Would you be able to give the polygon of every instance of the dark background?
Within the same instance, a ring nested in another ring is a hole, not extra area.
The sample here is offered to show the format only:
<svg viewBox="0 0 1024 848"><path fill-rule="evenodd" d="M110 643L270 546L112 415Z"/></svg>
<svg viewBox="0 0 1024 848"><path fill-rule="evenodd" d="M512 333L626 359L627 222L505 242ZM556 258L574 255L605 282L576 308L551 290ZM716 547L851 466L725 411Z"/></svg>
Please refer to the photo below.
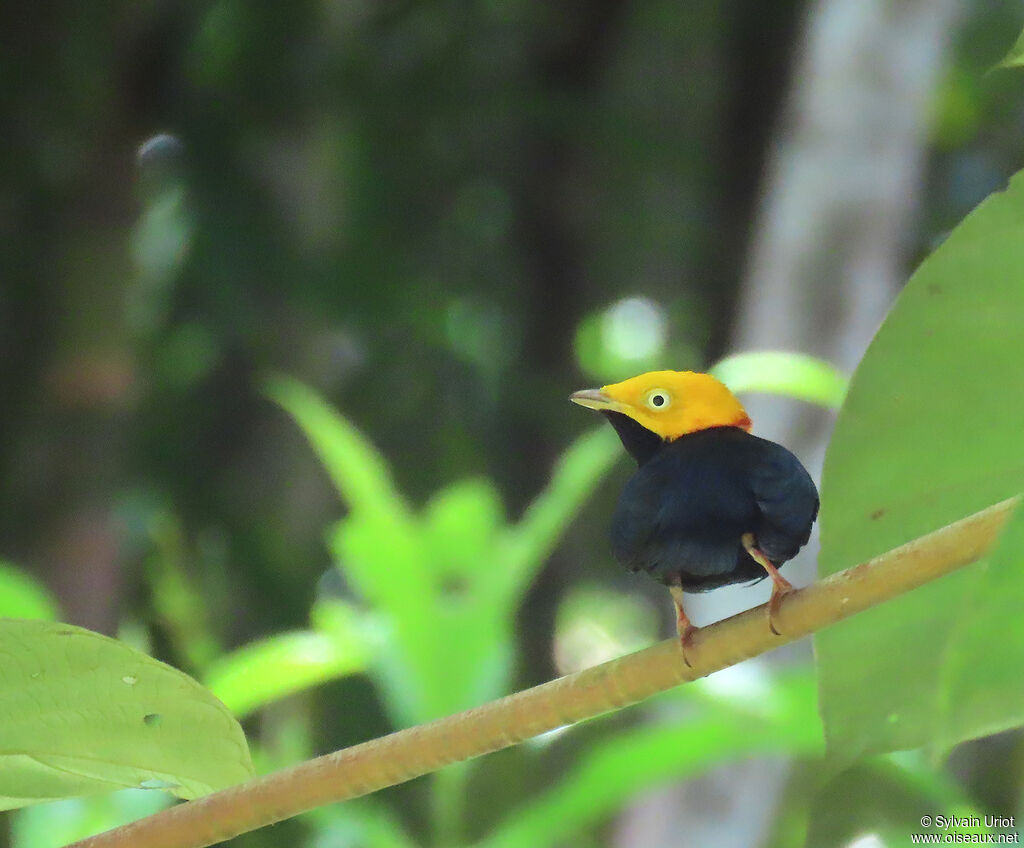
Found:
<svg viewBox="0 0 1024 848"><path fill-rule="evenodd" d="M146 568L154 515L173 529L188 574L206 598L216 643L226 648L304 622L330 560L322 531L343 509L295 426L258 391L262 374L282 370L313 385L349 416L389 459L399 486L417 504L447 482L472 474L494 478L513 517L546 481L553 458L592 421L564 401L570 391L631 373L594 352L594 329L621 300L638 297L668 328L658 365L694 369L748 346L810 351L850 369L900 282L935 241L1024 162L1024 81L1017 71L986 73L1015 40L1024 10L1019 2L908 4L773 2L511 2L249 3L7 4L0 33L0 455L0 556L39 575L57 594L66 620L114 635L127 621L146 628L157 656L189 671L190 663L156 613ZM633 587L611 562L602 537L616 487L614 481L588 506L536 585L519 617L524 686L550 676L553 615L562 594L580 576ZM842 131L821 178L793 188L785 163L801 161L822 101L883 149L902 129L885 108L910 122L895 161L895 199L849 199L839 178L866 150ZM370 706L342 729L325 721L322 751L381 731L370 692L345 691ZM835 222L828 239L800 227L787 241L772 234L788 199ZM813 465L828 423L774 422ZM884 245L882 268L851 276L861 241ZM762 273L774 262L793 288L765 299ZM890 79L885 62L916 39L921 43ZM840 307L866 295L874 302L868 315ZM833 85L823 101L801 99L814 84ZM160 132L174 135L139 157L138 146ZM879 218L892 224L874 236L858 227Z"/></svg>

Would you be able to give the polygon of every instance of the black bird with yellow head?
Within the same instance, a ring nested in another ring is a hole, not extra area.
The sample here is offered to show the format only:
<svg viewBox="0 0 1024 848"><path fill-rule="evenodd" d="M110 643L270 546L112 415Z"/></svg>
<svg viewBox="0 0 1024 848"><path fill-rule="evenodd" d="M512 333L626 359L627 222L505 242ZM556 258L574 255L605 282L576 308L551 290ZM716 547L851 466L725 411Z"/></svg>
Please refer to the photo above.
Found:
<svg viewBox="0 0 1024 848"><path fill-rule="evenodd" d="M616 558L632 571L644 571L668 586L673 595L684 658L694 629L683 610L683 593L707 591L728 584L771 577L774 584L769 610L769 626L777 633L774 621L781 598L793 587L777 570L807 542L819 505L816 487L800 461L783 446L750 434L751 422L744 408L727 387L711 375L686 371L654 371L596 390L576 391L570 400L605 414L639 467L624 487L612 521L611 540Z"/></svg>

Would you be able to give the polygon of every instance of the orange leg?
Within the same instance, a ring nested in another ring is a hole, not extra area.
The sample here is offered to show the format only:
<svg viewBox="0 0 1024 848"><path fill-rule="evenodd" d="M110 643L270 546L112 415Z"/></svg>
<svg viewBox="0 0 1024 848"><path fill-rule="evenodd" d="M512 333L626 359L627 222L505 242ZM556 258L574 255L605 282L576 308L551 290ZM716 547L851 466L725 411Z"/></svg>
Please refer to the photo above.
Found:
<svg viewBox="0 0 1024 848"><path fill-rule="evenodd" d="M669 589L676 607L676 618L677 632L679 636L683 660L688 667L693 667L688 657L687 650L691 643L693 635L698 628L693 625L684 611L683 602L684 593L680 585L670 585Z"/></svg>
<svg viewBox="0 0 1024 848"><path fill-rule="evenodd" d="M768 605L768 616L770 630L776 635L781 635L774 622L779 610L782 598L794 589L791 583L781 575L776 567L755 545L753 534L747 533L741 537L742 543L748 554L759 564L764 568L773 582L773 590Z"/></svg>

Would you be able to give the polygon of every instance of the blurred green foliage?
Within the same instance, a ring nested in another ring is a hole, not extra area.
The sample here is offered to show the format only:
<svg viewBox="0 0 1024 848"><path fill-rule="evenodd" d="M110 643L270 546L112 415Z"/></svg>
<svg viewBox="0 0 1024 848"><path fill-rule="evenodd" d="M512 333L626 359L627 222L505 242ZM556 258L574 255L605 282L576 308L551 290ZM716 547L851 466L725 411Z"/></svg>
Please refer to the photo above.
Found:
<svg viewBox="0 0 1024 848"><path fill-rule="evenodd" d="M10 563L0 561L0 616L7 618L55 620L58 616L57 603L49 591L36 580Z"/></svg>
<svg viewBox="0 0 1024 848"><path fill-rule="evenodd" d="M844 399L848 382L846 376L828 363L804 355L782 352L757 352L732 355L715 365L712 372L735 392L741 393L750 391L771 392L801 400L838 409Z"/></svg>
<svg viewBox="0 0 1024 848"><path fill-rule="evenodd" d="M60 848L82 837L108 829L116 823L133 821L156 812L170 804L171 796L161 792L139 789L128 789L97 797L90 797L85 801L74 799L31 807L19 811L12 821L11 832L11 843L19 848Z"/></svg>
<svg viewBox="0 0 1024 848"><path fill-rule="evenodd" d="M237 715L243 717L255 709L300 690L341 676L365 671L369 656L366 634L355 626L355 612L346 604L324 601L313 610L314 629L281 633L245 645L216 659L207 669L205 681L210 690Z"/></svg>
<svg viewBox="0 0 1024 848"><path fill-rule="evenodd" d="M340 595L319 597L310 614L312 629L275 634L216 658L207 665L206 681L240 716L265 707L286 696L346 675L367 672L378 686L394 727L408 726L497 697L510 689L514 616L531 581L567 525L621 452L608 427L583 436L563 454L547 487L514 523L508 523L495 487L481 478L451 484L415 511L395 487L387 463L358 431L301 382L278 376L267 381L267 393L299 423L349 511L328 536L343 583ZM613 733L591 743L576 765L540 792L531 792L470 841L479 848L520 845L553 846L596 823L642 790L732 759L772 752L814 758L822 749L813 677L807 670L780 675L744 665L668 694L648 705L659 721ZM834 405L845 395L845 381L823 363L796 354L736 355L713 369L735 389L776 392ZM305 817L319 821L316 840L349 839L367 846L414 846L394 808L371 801ZM891 760L864 767L900 785L906 802L887 826L874 819L880 833L904 833L907 806L964 813L974 809L956 791L925 768ZM480 827L467 817L466 798L472 765L460 763L433 776L433 836L443 844L461 843ZM19 845L57 845L55 834L80 834L95 829L98 815L107 827L138 808L95 801L56 829L49 819L27 818L19 824ZM844 678L859 682L875 674L878 659L854 640L830 642L819 656L827 698L835 698L832 650L852 648L862 668L849 655L842 659ZM826 703L826 729L861 721L877 747L907 747L884 741L893 722L871 723L874 707L837 722ZM964 708L987 714L1005 700L981 694L963 699ZM906 313L912 325L920 309L902 305L879 337L899 332ZM607 633L620 632L627 641L605 646L612 654L623 651L639 623L623 628L612 616ZM181 587L174 591L171 618L188 617L190 592ZM535 758L561 743L550 733L526 757ZM574 601L600 621L596 595ZM798 831L820 827L814 811L807 807ZM935 724L928 735L914 737L913 745L942 739ZM906 626L900 612L877 628ZM872 355L857 378L870 384ZM936 264L960 242L955 235L935 260ZM851 450L842 431L833 451ZM843 821L829 816L828 827L842 834ZM1017 595L996 592L994 604ZM889 604L883 611L907 603L912 597ZM566 638L566 626L555 631L557 640ZM847 690L844 704L858 703ZM566 608L568 621L580 615Z"/></svg>
<svg viewBox="0 0 1024 848"><path fill-rule="evenodd" d="M493 698L508 690L514 615L525 590L564 528L613 461L615 437L601 430L584 437L563 455L546 490L527 508L521 521L508 526L499 496L492 483L479 479L453 484L430 499L418 516L394 488L384 461L353 427L301 384L280 377L270 382L269 394L294 416L317 451L350 512L329 535L336 562L359 601L373 611L376 625L383 631L372 667L396 727L419 723Z"/></svg>
<svg viewBox="0 0 1024 848"><path fill-rule="evenodd" d="M1006 54L993 68L993 70L1004 68L1019 68L1024 66L1024 32L1022 32Z"/></svg>
<svg viewBox="0 0 1024 848"><path fill-rule="evenodd" d="M218 0L196 4L111 3L74 9L28 3L0 29L0 45L12 71L0 94L0 260L0 555L42 578L0 566L0 611L9 616L67 619L100 630L182 668L214 689L244 722L260 772L642 645L669 626L659 590L620 574L608 557L604 526L626 465L610 432L594 432L563 453L581 424L563 401L568 391L656 367L698 368L727 354L746 246L808 3L614 3L249 4ZM771 848L844 846L866 834L899 846L924 812L1020 812L1023 752L1018 732L957 749L942 766L918 757L870 757L830 781L821 777L809 671L798 662L785 671L723 678L358 803L338 805L233 841L244 848L445 845L553 839L575 846L606 844L609 816L655 782L712 772L722 763L764 754L794 756ZM1020 25L1020 0L966 5L932 109L924 198L908 252L919 257L1021 165L1022 92L1018 71L986 74ZM999 660L1016 650L1016 631L986 625L1011 618L1016 578L993 559L952 636L950 676L960 681L959 660L989 650L971 689L947 691L974 716L966 735L1003 726L1020 693ZM166 792L130 791L30 808L11 815L7 845L48 848L166 804ZM715 372L738 390L772 390L830 406L842 399L845 382L829 366L779 352L724 359ZM267 370L298 375L269 385L318 450L348 512L339 522L336 495L292 426L260 393ZM887 639L877 655L896 664L902 645Z"/></svg>
<svg viewBox="0 0 1024 848"><path fill-rule="evenodd" d="M576 440L555 465L550 482L514 524L507 521L495 486L482 478L451 484L415 512L394 485L386 461L350 423L301 383L278 376L267 381L267 393L298 421L349 511L328 536L348 597L321 597L312 608L310 630L287 632L262 639L207 662L205 678L212 691L241 716L299 690L350 674L368 672L375 681L396 728L423 722L505 694L511 687L515 614L532 580L573 517L622 451L610 427L598 429ZM725 710L729 700L714 700L708 719L637 730L592 749L584 762L551 790L500 825L487 841L503 845L526 839L543 845L596 820L642 788L725 758L757 752L765 737L750 731L750 709ZM807 357L751 354L731 360L726 378L747 389L790 392L829 401L816 387L826 367ZM163 540L164 555L154 577L160 607L171 622L189 621L200 632L199 600L171 565L177 558L177 535L165 520L156 520L150 530ZM470 766L458 765L435 776L435 833L447 843L466 831L462 799ZM817 746L818 733L807 719L808 700L794 701L784 689L771 695L784 726L770 729L771 750ZM388 844L402 828L388 808L378 807L370 844ZM96 656L93 664L116 671L116 663ZM208 734L198 750L212 746L216 736ZM775 691L771 681L764 680L762 696ZM605 649L620 654L623 644L612 644Z"/></svg>
<svg viewBox="0 0 1024 848"><path fill-rule="evenodd" d="M290 378L274 377L267 383L267 393L296 419L322 462L349 511L328 537L353 604L342 606L352 627L333 633L286 634L223 658L209 681L214 690L249 709L304 684L365 669L374 678L396 728L424 722L503 695L510 689L515 615L531 582L570 521L622 451L610 428L601 428L578 439L556 463L548 485L513 524L508 522L496 488L486 480L472 479L448 485L417 512L395 488L387 463L358 431L306 387ZM716 701L713 720L646 729L597 747L579 768L492 833L482 844L550 844L606 814L642 788L728 757L757 752L765 737L750 731L750 712L738 709L733 717ZM725 378L747 390L782 391L830 404L841 398L844 380L818 361L796 355L752 354L729 361ZM446 768L434 778L435 837L450 845L468 830L463 807L469 764ZM785 709L795 703L783 693L775 695L791 739L779 728L770 728L771 749L794 750L819 738L806 712ZM322 642L328 646L297 673L293 651ZM400 824L395 819L381 838L386 845ZM376 820L392 815L379 808ZM246 688L247 679L263 682Z"/></svg>

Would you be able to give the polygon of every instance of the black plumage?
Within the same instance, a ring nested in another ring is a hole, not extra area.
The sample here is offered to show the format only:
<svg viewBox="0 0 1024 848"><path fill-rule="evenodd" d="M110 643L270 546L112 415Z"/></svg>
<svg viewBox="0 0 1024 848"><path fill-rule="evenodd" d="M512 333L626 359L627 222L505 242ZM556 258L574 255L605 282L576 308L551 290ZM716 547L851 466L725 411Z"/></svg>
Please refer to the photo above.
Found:
<svg viewBox="0 0 1024 848"><path fill-rule="evenodd" d="M767 570L751 557L741 538L751 533L758 550L776 566L792 558L807 541L818 510L818 495L814 483L798 459L788 449L735 427L711 427L666 441L624 414L604 411L639 467L623 489L612 523L611 538L616 559L633 571L645 571L663 583L692 592L707 591L727 584L764 579Z"/></svg>

